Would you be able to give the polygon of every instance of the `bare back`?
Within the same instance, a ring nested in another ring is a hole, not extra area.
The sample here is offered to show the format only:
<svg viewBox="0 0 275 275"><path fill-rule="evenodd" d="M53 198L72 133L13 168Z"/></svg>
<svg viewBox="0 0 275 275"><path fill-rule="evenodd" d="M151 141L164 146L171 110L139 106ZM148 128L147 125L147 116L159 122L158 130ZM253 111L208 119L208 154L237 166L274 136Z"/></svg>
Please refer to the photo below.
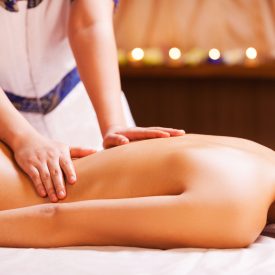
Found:
<svg viewBox="0 0 275 275"><path fill-rule="evenodd" d="M256 143L242 139L226 137L195 135L188 134L182 137L163 139L157 139L137 142L103 151L91 156L74 161L78 177L77 183L73 186L67 185L67 198L61 202L68 202L95 199L124 198L166 195L175 195L183 193L191 197L196 202L203 205L217 205L221 208L234 205L236 199L242 197L244 205L251 209L251 213L259 212L266 213L274 198L274 175L273 171L274 155L273 151ZM13 160L10 151L1 143L0 148L0 169L1 173L0 190L0 210L45 203L49 202L48 198L40 198L35 192L29 179L22 173Z"/></svg>

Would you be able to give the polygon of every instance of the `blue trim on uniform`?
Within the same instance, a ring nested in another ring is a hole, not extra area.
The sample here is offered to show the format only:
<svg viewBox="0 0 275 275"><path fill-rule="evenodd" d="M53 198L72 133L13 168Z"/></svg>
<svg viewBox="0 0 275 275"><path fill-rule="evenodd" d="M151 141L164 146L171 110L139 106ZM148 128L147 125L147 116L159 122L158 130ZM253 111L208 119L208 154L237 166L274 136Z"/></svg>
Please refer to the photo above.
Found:
<svg viewBox="0 0 275 275"><path fill-rule="evenodd" d="M0 0L0 6L2 6L8 11L13 12L17 12L19 11L17 1L19 0ZM44 1L45 0L24 0L27 1L27 8L30 9L37 7L38 5ZM113 0L116 8L117 4L118 6L119 0ZM70 0L71 2L74 0Z"/></svg>
<svg viewBox="0 0 275 275"><path fill-rule="evenodd" d="M78 73L77 68L75 68L67 74L53 89L44 96L40 98L32 98L22 97L14 94L10 92L6 91L5 92L10 101L12 102L16 109L22 112L35 113L46 114L50 112L56 108L63 100L75 87L80 81L80 78Z"/></svg>
<svg viewBox="0 0 275 275"><path fill-rule="evenodd" d="M28 0L28 6L27 4L28 9L34 8L40 4L40 2L41 4L43 0Z"/></svg>

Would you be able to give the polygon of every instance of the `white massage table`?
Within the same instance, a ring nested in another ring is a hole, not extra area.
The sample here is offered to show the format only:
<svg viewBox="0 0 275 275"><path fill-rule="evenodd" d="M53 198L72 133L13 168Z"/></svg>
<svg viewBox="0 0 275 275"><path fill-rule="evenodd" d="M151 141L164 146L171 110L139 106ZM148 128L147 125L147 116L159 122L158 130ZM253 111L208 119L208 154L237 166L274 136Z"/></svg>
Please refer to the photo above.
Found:
<svg viewBox="0 0 275 275"><path fill-rule="evenodd" d="M207 249L191 249L193 248L162 250L122 247L74 247L51 249L28 249L0 248L0 274L9 275L27 274L30 275L50 275L48 274L69 275L73 274L82 275L133 275L183 275L187 274L204 275L275 275L275 238L260 236L254 244L247 248L243 249L229 249L225 250Z"/></svg>

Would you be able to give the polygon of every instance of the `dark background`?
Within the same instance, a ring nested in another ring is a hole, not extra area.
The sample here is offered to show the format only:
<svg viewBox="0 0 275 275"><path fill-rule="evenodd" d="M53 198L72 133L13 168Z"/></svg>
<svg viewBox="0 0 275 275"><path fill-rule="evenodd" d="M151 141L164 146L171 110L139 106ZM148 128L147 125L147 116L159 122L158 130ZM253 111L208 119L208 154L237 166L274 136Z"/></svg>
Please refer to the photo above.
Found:
<svg viewBox="0 0 275 275"><path fill-rule="evenodd" d="M164 126L183 129L187 132L192 133L234 136L250 139L275 149L275 78L270 68L224 68L220 66L211 70L199 68L176 69L168 68L121 68L122 86L127 98L135 120L138 126Z"/></svg>

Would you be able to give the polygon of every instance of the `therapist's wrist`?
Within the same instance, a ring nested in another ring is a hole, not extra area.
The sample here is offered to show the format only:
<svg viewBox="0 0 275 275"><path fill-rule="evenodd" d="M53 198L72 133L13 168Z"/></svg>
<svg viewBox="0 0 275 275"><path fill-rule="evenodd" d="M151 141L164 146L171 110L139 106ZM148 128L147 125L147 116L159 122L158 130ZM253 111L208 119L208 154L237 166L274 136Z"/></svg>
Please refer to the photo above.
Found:
<svg viewBox="0 0 275 275"><path fill-rule="evenodd" d="M43 138L43 136L38 133L35 129L25 129L27 130L16 131L11 133L10 135L9 142L7 142L7 143L13 151L16 151L25 144L27 143L31 143L32 141L37 140Z"/></svg>

